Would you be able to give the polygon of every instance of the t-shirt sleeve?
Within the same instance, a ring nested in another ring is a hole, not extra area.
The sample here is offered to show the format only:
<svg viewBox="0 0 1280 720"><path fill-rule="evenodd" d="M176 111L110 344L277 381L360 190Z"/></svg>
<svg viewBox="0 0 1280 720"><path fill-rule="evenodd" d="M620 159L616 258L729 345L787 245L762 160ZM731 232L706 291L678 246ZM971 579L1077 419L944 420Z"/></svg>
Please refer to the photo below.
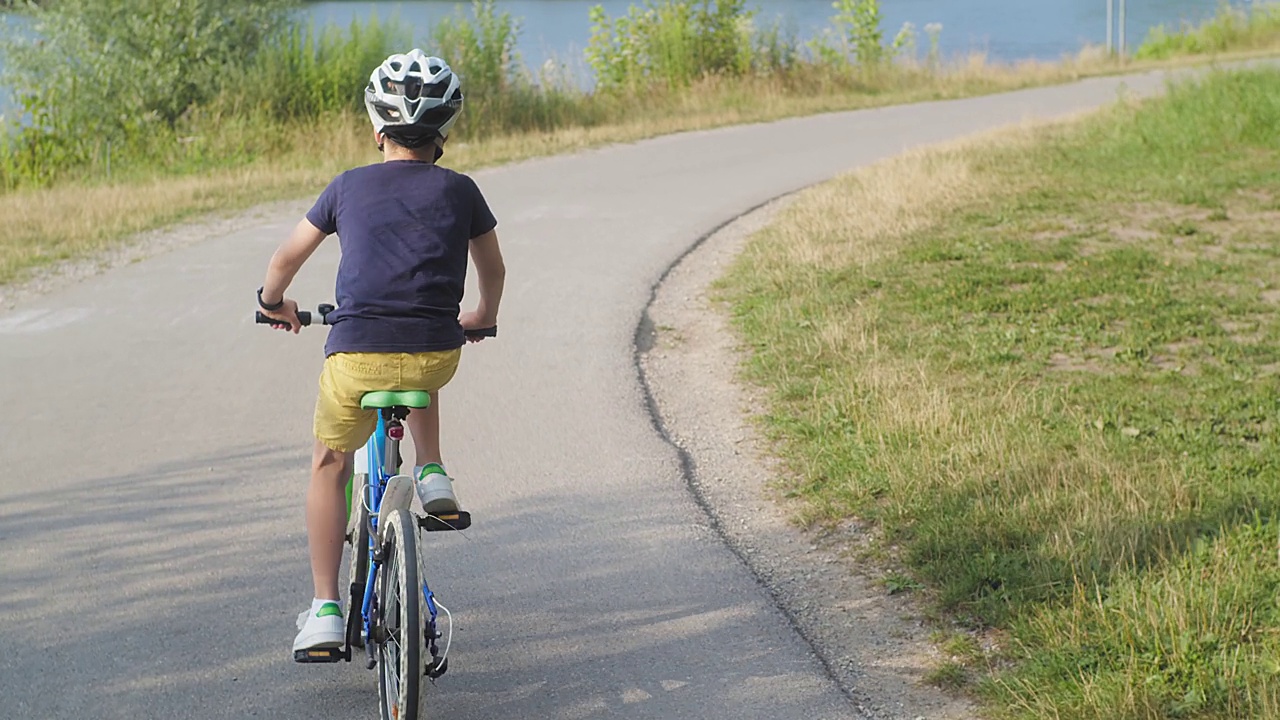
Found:
<svg viewBox="0 0 1280 720"><path fill-rule="evenodd" d="M468 176L466 181L472 196L472 213L470 227L470 238L475 238L485 234L496 228L497 222L477 184Z"/></svg>
<svg viewBox="0 0 1280 720"><path fill-rule="evenodd" d="M333 180L321 194L312 208L306 213L306 218L314 227L327 234L334 234L337 230L337 214L339 190L341 175Z"/></svg>

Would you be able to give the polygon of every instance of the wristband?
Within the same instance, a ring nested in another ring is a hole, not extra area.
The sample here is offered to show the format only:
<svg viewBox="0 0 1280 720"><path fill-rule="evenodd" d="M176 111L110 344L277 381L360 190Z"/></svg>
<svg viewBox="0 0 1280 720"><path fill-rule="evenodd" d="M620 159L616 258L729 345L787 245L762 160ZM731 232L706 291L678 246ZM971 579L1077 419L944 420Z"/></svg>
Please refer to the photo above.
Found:
<svg viewBox="0 0 1280 720"><path fill-rule="evenodd" d="M257 292L257 298L259 306L264 310L271 312L277 311L283 307L285 303L285 299L283 295L280 301L274 304L268 304L263 301L262 295L264 288L260 287Z"/></svg>

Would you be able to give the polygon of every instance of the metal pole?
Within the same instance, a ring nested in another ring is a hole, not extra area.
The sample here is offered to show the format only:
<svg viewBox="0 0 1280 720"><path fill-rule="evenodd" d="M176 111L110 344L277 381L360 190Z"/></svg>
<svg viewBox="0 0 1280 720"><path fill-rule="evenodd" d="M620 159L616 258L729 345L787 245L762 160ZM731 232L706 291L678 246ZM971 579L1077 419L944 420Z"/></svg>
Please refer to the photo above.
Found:
<svg viewBox="0 0 1280 720"><path fill-rule="evenodd" d="M1124 59L1126 52L1126 0L1119 0L1119 33L1118 43L1120 56Z"/></svg>
<svg viewBox="0 0 1280 720"><path fill-rule="evenodd" d="M1113 34L1114 10L1114 0L1106 0L1106 49L1109 56L1114 51Z"/></svg>

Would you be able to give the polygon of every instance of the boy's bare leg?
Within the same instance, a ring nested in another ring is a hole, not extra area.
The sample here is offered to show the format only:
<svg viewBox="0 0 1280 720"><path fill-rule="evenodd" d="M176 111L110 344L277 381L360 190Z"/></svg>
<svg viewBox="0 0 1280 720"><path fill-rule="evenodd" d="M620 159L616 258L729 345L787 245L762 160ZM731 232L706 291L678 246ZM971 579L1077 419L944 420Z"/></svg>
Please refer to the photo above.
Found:
<svg viewBox="0 0 1280 720"><path fill-rule="evenodd" d="M412 410L407 421L415 445L416 455L415 474L426 473L424 477L419 479L416 487L418 498L427 514L458 511L458 501L452 488L452 480L444 474L442 467L442 456L440 444L440 426L439 393L432 390L430 394L432 402L428 408ZM426 468L433 465L437 467Z"/></svg>
<svg viewBox="0 0 1280 720"><path fill-rule="evenodd" d="M406 422L415 446L416 457L415 466L420 467L433 463L443 465L440 437L439 391L430 391L431 403L428 408L411 410Z"/></svg>
<svg viewBox="0 0 1280 720"><path fill-rule="evenodd" d="M333 450L317 440L314 447L311 481L308 488L306 504L306 519L315 598L333 600L339 599L338 578L347 523L345 484L350 474L352 454Z"/></svg>

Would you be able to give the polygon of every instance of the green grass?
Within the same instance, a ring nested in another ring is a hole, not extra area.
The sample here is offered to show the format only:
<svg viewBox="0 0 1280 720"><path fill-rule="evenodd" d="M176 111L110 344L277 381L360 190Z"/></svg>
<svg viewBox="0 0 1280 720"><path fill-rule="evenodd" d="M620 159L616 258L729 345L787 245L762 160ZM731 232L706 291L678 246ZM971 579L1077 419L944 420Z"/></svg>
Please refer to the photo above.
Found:
<svg viewBox="0 0 1280 720"><path fill-rule="evenodd" d="M821 523L853 516L877 523L925 590L954 621L1000 638L998 651L976 686L995 715L1032 718L1275 717L1280 711L1280 568L1276 557L1280 520L1280 134L1280 71L1216 74L1201 84L1176 86L1163 101L1120 106L1081 124L1017 133L1009 139L909 158L811 192L752 242L724 282L751 354L745 373L772 393L765 426L794 473L794 489L809 501L808 520ZM960 677L955 668L943 668L939 681Z"/></svg>
<svg viewBox="0 0 1280 720"><path fill-rule="evenodd" d="M1265 2L1252 4L1247 9L1222 3L1213 17L1198 25L1183 24L1177 31L1170 31L1164 26L1153 28L1135 54L1136 59L1162 59L1182 55L1201 55L1248 49L1274 48L1280 45L1280 4Z"/></svg>

